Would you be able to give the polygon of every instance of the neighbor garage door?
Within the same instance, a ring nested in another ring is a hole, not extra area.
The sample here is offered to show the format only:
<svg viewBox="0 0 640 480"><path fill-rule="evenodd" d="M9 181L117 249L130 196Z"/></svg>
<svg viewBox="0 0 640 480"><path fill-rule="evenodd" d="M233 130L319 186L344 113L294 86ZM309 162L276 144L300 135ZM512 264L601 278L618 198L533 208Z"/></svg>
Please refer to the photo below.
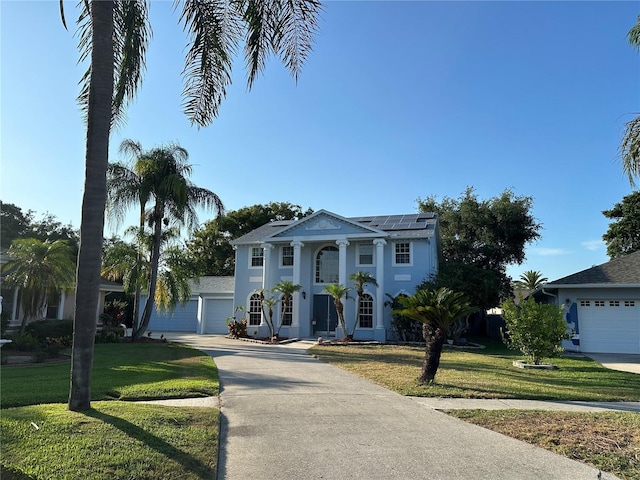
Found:
<svg viewBox="0 0 640 480"><path fill-rule="evenodd" d="M640 300L634 299L606 300L600 299L583 299L578 302L578 315L581 350L585 352L618 353L631 353L636 354L640 353Z"/></svg>
<svg viewBox="0 0 640 480"><path fill-rule="evenodd" d="M197 322L198 300L190 300L184 305L179 303L173 312L164 312L160 313L154 308L147 330L152 331L197 332Z"/></svg>
<svg viewBox="0 0 640 480"><path fill-rule="evenodd" d="M204 333L215 334L224 334L228 333L226 322L226 319L233 314L233 299L206 299L205 324Z"/></svg>

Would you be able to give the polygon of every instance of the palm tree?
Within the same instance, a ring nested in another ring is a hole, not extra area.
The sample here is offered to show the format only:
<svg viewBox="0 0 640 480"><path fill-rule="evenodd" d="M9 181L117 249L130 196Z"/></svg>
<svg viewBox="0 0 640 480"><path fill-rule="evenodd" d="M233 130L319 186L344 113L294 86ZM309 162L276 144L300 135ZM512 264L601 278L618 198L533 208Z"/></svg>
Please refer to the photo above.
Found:
<svg viewBox="0 0 640 480"><path fill-rule="evenodd" d="M124 2L96 0L81 2L79 47L81 60L90 59L90 66L82 80L83 84L79 98L86 114L87 128L85 179L80 230L82 241L79 252L70 391L68 405L70 410L80 411L90 409L91 367L96 326L92 316L97 309L100 276L102 237L106 199L106 176L110 130L113 122L120 119L126 105L134 96L141 83L150 31L147 12L147 0L135 0ZM250 0L246 2L229 2L222 0L202 2L184 0L180 19L191 37L184 71L185 83L185 112L194 124L205 126L212 122L231 82L232 61L239 43L246 38L245 56L248 67L248 88L252 86L257 74L264 70L268 54L278 55L296 79L310 51L321 7L319 0L295 0L274 3L268 0ZM62 0L60 1L62 20L66 27Z"/></svg>
<svg viewBox="0 0 640 480"><path fill-rule="evenodd" d="M329 284L324 287L323 291L329 295L334 299L334 303L338 317L339 322L346 339L348 338L347 333L346 325L344 317L344 305L342 301L343 296L345 299L349 298L348 293L351 289L349 287L339 284Z"/></svg>
<svg viewBox="0 0 640 480"><path fill-rule="evenodd" d="M5 281L7 285L20 289L23 314L21 325L21 331L23 333L27 320L41 315L48 301L56 298L64 291L72 288L75 277L75 262L72 249L65 240L47 241L43 242L34 238L15 239L7 252L10 259L2 268L3 272L8 272ZM95 311L92 319L95 323Z"/></svg>
<svg viewBox="0 0 640 480"><path fill-rule="evenodd" d="M529 290L533 291L540 287L549 280L548 278L542 276L541 272L537 271L529 270L520 275L519 280L514 281L514 287L518 290Z"/></svg>
<svg viewBox="0 0 640 480"><path fill-rule="evenodd" d="M422 384L426 383L430 384L434 382L436 373L439 366L443 346L446 339L449 326L459 319L467 316L477 310L468 304L466 297L463 293L455 292L446 288L442 288L435 290L418 290L414 295L406 297L398 296L397 300L402 307L397 310L393 310L391 315L402 315L422 323L425 342L425 358L423 362L421 374L417 381Z"/></svg>
<svg viewBox="0 0 640 480"><path fill-rule="evenodd" d="M354 282L354 287L357 293L356 312L356 317L354 325L351 334L348 336L352 339L355 333L355 329L359 323L360 311L361 299L364 292L364 285L368 283L376 286L378 285L376 280L370 273L362 271L358 271L350 275L349 279Z"/></svg>
<svg viewBox="0 0 640 480"><path fill-rule="evenodd" d="M138 194L123 195L118 201L121 208L134 202L141 204L151 200L153 203L148 212L144 213L144 217L153 230L150 259L150 272L148 280L148 295L138 328L133 334L133 341L139 339L147 328L154 306L163 237L163 226L168 224L185 225L190 230L197 226L196 207L215 208L218 215L222 214L224 208L219 197L210 190L195 186L188 178L193 170L188 162L188 151L176 144L171 144L144 151L138 143L128 141L129 147L138 154L132 170L139 180L137 184Z"/></svg>
<svg viewBox="0 0 640 480"><path fill-rule="evenodd" d="M276 332L276 336L278 336L281 328L283 325L285 316L288 308L291 303L292 297L295 292L301 290L302 286L287 280L284 280L275 285L272 292L281 293L281 313L279 325Z"/></svg>
<svg viewBox="0 0 640 480"><path fill-rule="evenodd" d="M277 299L273 297L268 297L264 296L264 292L260 291L260 296L261 304L265 321L266 322L270 332L269 340L273 340L275 336L275 331L273 323L273 308L277 303ZM267 307L267 310L264 309Z"/></svg>
<svg viewBox="0 0 640 480"><path fill-rule="evenodd" d="M627 176L632 187L636 186L634 177L640 178L640 115L625 124L625 129L621 145L621 154L623 171ZM630 30L627 35L629 42L635 49L640 50L640 14L636 23Z"/></svg>

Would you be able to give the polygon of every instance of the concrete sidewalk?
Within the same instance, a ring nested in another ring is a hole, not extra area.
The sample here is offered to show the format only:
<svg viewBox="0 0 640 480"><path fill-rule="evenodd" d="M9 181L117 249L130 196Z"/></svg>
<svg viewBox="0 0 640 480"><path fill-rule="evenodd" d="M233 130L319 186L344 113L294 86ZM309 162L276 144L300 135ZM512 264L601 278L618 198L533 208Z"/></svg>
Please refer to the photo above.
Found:
<svg viewBox="0 0 640 480"><path fill-rule="evenodd" d="M221 384L221 448L219 462L219 479L420 479L568 480L597 478L598 470L580 463L448 416L438 411L424 399L403 397L340 369L319 361L308 355L304 343L287 346L266 346L227 340L223 337L195 336L195 342L183 337L179 339L212 355L218 367ZM604 473L602 478L616 478Z"/></svg>

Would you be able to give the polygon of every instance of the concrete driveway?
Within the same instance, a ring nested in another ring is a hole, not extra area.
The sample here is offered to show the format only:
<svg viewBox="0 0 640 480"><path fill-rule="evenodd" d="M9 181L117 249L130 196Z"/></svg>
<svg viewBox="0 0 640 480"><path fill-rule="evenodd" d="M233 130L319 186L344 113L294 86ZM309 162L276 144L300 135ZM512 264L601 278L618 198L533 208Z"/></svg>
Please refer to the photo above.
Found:
<svg viewBox="0 0 640 480"><path fill-rule="evenodd" d="M601 364L606 368L633 373L640 374L640 355L636 354L619 354L597 353L585 353L586 356Z"/></svg>
<svg viewBox="0 0 640 480"><path fill-rule="evenodd" d="M598 471L583 464L448 416L425 406L413 399L396 394L336 367L320 362L306 353L307 344L300 342L287 346L269 346L228 340L223 337L192 335L179 338L184 342L195 346L211 355L218 366L221 384L221 446L218 479L429 479L556 480L597 479ZM616 478L604 473L602 478Z"/></svg>

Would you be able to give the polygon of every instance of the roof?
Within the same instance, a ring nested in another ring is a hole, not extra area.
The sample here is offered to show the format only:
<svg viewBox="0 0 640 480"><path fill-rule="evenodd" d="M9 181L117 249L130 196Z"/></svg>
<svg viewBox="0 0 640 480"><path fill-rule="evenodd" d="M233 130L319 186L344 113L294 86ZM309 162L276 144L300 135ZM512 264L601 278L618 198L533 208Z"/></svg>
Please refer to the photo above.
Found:
<svg viewBox="0 0 640 480"><path fill-rule="evenodd" d="M620 284L631 285L636 284L640 286L640 251L638 251L621 257L615 258L610 261L570 275L546 284L545 287L553 288L563 285L587 285L591 284L608 285L613 285Z"/></svg>
<svg viewBox="0 0 640 480"><path fill-rule="evenodd" d="M433 236L438 221L436 213L415 213L409 214L352 217L343 219L349 222L361 226L374 235L375 231L388 233L390 237L416 237L420 238ZM259 243L270 237L283 231L297 223L301 224L321 215L325 215L337 218L342 218L335 214L323 210L319 210L310 216L295 220L283 220L270 222L232 241L232 245Z"/></svg>
<svg viewBox="0 0 640 480"><path fill-rule="evenodd" d="M195 280L190 280L192 294L202 294L225 293L230 293L234 291L234 276L205 276L199 278L199 281Z"/></svg>

